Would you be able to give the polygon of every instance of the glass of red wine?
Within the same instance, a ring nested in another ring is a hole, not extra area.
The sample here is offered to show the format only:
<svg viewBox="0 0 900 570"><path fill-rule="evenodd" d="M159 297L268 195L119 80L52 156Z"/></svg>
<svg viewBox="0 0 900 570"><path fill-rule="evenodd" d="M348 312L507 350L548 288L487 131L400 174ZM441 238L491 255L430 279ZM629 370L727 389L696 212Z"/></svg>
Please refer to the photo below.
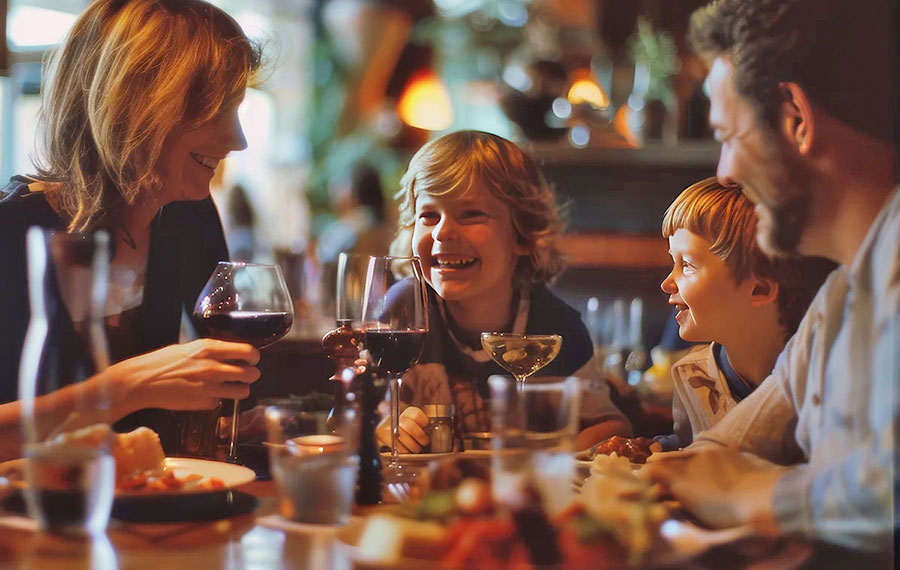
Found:
<svg viewBox="0 0 900 570"><path fill-rule="evenodd" d="M369 260L363 306L362 323L365 334L365 347L372 361L381 374L388 376L391 406L391 430L392 434L391 457L387 470L386 481L400 470L397 443L399 424L399 390L401 375L418 362L428 330L427 301L424 274L419 258L407 257L373 256Z"/></svg>
<svg viewBox="0 0 900 570"><path fill-rule="evenodd" d="M219 262L216 268L198 297L194 310L193 319L201 336L223 340L248 343L260 348L270 345L287 334L293 323L293 304L280 267L275 265L229 262ZM238 428L238 400L234 402L227 462L237 463L236 443Z"/></svg>

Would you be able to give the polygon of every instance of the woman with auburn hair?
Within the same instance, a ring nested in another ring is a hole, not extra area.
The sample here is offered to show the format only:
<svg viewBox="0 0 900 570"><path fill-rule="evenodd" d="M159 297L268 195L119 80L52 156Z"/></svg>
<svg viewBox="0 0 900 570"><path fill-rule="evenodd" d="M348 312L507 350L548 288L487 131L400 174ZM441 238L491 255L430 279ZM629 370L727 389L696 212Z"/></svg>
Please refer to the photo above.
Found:
<svg viewBox="0 0 900 570"><path fill-rule="evenodd" d="M258 351L250 345L205 339L178 345L183 310L189 312L217 261L228 258L219 216L208 192L216 166L232 151L247 148L237 108L261 66L261 53L228 14L202 0L93 0L48 62L42 99L42 155L34 176L15 176L0 192L0 265L7 273L0 287L0 458L18 454L20 405L15 401L20 353L29 319L26 276L25 234L28 227L37 226L70 232L106 229L114 245L110 268L110 292L106 320L112 366L86 380L86 391L112 385L112 414L122 429L146 424L160 432L173 429L172 410L211 409L223 398L245 398L257 376ZM63 388L46 410L48 414L66 413L73 397ZM62 334L75 335L71 319Z"/></svg>
<svg viewBox="0 0 900 570"><path fill-rule="evenodd" d="M404 375L401 397L409 406L401 413L398 447L401 452L418 452L429 442L422 427L428 422L421 407L427 404L453 404L460 432L489 432L488 377L493 374L508 374L482 349L480 335L484 331L563 335L563 344L558 356L536 375L557 376L575 375L586 380L582 398L580 448L614 435L631 435L630 424L609 399L608 385L597 376L592 342L578 312L549 291L546 286L565 266L556 244L563 227L556 196L531 158L512 142L492 134L476 131L458 131L428 142L414 155L401 181L398 234L392 246L392 253L401 256L417 255L421 260L428 288L430 332L418 364ZM384 421L375 434L384 446L390 443L389 421Z"/></svg>

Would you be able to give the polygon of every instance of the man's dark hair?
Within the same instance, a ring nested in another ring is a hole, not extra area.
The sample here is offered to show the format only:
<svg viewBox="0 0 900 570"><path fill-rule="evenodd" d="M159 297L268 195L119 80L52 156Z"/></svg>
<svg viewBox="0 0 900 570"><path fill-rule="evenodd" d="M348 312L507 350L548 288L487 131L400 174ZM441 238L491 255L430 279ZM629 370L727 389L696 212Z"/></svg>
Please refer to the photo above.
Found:
<svg viewBox="0 0 900 570"><path fill-rule="evenodd" d="M775 129L783 100L779 82L794 82L801 86L809 98L832 116L864 134L897 144L896 59L896 0L718 0L693 12L689 39L696 52L709 59L722 55L730 55L734 70L734 79L738 93L755 106L764 122Z"/></svg>

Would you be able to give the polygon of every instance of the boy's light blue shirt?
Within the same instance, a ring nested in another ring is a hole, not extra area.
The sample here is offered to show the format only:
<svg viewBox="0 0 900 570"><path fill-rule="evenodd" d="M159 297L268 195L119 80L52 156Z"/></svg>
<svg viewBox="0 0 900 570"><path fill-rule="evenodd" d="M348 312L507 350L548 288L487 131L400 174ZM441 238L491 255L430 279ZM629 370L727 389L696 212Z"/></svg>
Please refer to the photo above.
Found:
<svg viewBox="0 0 900 570"><path fill-rule="evenodd" d="M772 375L715 427L698 435L695 445L734 445L777 464L793 465L778 483L771 501L781 530L854 548L887 552L892 545L895 520L894 499L894 430L898 424L898 387L900 383L900 189L895 189L870 229L851 265L839 267L823 285L796 333L779 357Z"/></svg>

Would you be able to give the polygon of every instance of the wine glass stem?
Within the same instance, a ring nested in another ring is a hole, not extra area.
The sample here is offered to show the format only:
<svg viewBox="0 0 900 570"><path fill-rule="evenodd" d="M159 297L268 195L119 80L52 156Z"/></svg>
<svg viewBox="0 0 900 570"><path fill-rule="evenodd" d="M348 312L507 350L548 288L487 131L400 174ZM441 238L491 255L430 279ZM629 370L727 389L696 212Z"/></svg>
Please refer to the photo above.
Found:
<svg viewBox="0 0 900 570"><path fill-rule="evenodd" d="M397 462L398 458L399 420L400 411L399 400L399 386L400 378L396 375L390 375L389 382L391 405L391 463Z"/></svg>
<svg viewBox="0 0 900 570"><path fill-rule="evenodd" d="M236 462L237 458L236 448L237 432L238 434L239 401L235 399L233 402L231 429L227 461L232 462Z"/></svg>
<svg viewBox="0 0 900 570"><path fill-rule="evenodd" d="M524 390L525 383L528 376L527 374L525 375L515 375L517 389L521 391Z"/></svg>

